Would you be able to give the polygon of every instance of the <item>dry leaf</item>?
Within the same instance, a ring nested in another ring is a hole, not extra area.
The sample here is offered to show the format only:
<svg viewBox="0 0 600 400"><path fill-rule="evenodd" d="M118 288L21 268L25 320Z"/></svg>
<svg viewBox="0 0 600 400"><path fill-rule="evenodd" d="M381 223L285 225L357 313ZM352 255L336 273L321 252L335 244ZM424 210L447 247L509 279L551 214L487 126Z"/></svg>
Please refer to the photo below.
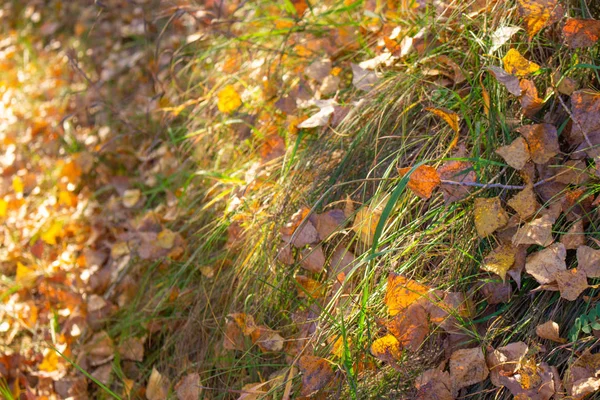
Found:
<svg viewBox="0 0 600 400"><path fill-rule="evenodd" d="M323 81L330 73L332 69L332 64L331 60L327 59L323 59L315 61L306 68L304 72L308 77L315 80L319 82Z"/></svg>
<svg viewBox="0 0 600 400"><path fill-rule="evenodd" d="M555 72L552 76L552 81L553 85L557 85L557 89L559 93L571 96L573 92L577 89L577 82L571 78L566 76L562 76L559 71L555 71Z"/></svg>
<svg viewBox="0 0 600 400"><path fill-rule="evenodd" d="M497 196L492 198L476 198L474 207L475 221L475 225L478 235L482 238L489 236L498 229L504 226L508 223L509 217L501 205L500 200Z"/></svg>
<svg viewBox="0 0 600 400"><path fill-rule="evenodd" d="M560 291L561 297L569 301L575 301L583 291L588 288L587 278L585 272L577 268L556 272L555 278Z"/></svg>
<svg viewBox="0 0 600 400"><path fill-rule="evenodd" d="M415 379L415 386L417 390L416 399L421 400L454 400L451 390L452 390L452 386L449 373L440 370L436 368L433 368L425 371Z"/></svg>
<svg viewBox="0 0 600 400"><path fill-rule="evenodd" d="M572 48L577 48L590 47L597 43L600 39L600 21L591 19L582 19L568 18L563 28L563 33L566 45Z"/></svg>
<svg viewBox="0 0 600 400"><path fill-rule="evenodd" d="M560 337L559 330L559 324L551 320L537 326L536 329L536 333L540 338L551 340L555 342L562 343L566 343L566 339Z"/></svg>
<svg viewBox="0 0 600 400"><path fill-rule="evenodd" d="M241 98L235 89L233 85L227 85L217 94L218 100L217 104L219 111L229 114L238 109L242 104Z"/></svg>
<svg viewBox="0 0 600 400"><path fill-rule="evenodd" d="M522 95L519 99L524 115L531 118L535 116L542 108L544 104L543 99L539 98L537 89L534 83L530 80L524 79L520 81L520 86L522 91Z"/></svg>
<svg viewBox="0 0 600 400"><path fill-rule="evenodd" d="M237 400L259 400L263 398L267 393L266 391L259 389L267 384L267 382L250 383L245 385L241 388L242 393Z"/></svg>
<svg viewBox="0 0 600 400"><path fill-rule="evenodd" d="M513 266L515 259L517 248L511 245L500 245L486 256L484 260L483 259L482 269L496 274L501 277L504 282L505 280L507 271Z"/></svg>
<svg viewBox="0 0 600 400"><path fill-rule="evenodd" d="M389 332L396 337L401 347L413 351L417 351L424 341L429 333L429 326L425 310L419 303L413 303L402 312L398 314L388 323L387 327Z"/></svg>
<svg viewBox="0 0 600 400"><path fill-rule="evenodd" d="M357 234L360 240L367 246L371 246L373 242L375 232L380 219L381 213L378 209L373 210L367 206L363 206L356 214L352 228Z"/></svg>
<svg viewBox="0 0 600 400"><path fill-rule="evenodd" d="M557 131L553 125L549 124L536 124L532 125L526 125L516 130L524 137L527 142L533 162L537 164L545 164L560 151L559 147Z"/></svg>
<svg viewBox="0 0 600 400"><path fill-rule="evenodd" d="M566 256L566 248L560 243L555 243L544 249L537 252L533 253L527 257L525 268L527 272L531 275L541 284L547 284L556 280L556 275L561 271L566 271L566 264L565 260Z"/></svg>
<svg viewBox="0 0 600 400"><path fill-rule="evenodd" d="M534 215L541 207L533 190L532 184L527 186L527 187L508 200L507 204L518 213L519 217L524 220Z"/></svg>
<svg viewBox="0 0 600 400"><path fill-rule="evenodd" d="M122 197L122 200L124 207L128 208L132 208L137 205L141 197L141 191L138 189L128 189L130 190L125 190Z"/></svg>
<svg viewBox="0 0 600 400"><path fill-rule="evenodd" d="M474 183L477 177L470 162L454 160L445 163L437 169L438 174L441 180L465 183ZM451 184L447 184L442 183L440 187L444 197L445 203L448 204L462 199L468 196L470 192L469 188L465 186Z"/></svg>
<svg viewBox="0 0 600 400"><path fill-rule="evenodd" d="M577 248L577 254L578 268L584 271L587 277L592 278L596 278L600 277L600 250L596 250L584 245Z"/></svg>
<svg viewBox="0 0 600 400"><path fill-rule="evenodd" d="M501 156L505 160L510 167L520 170L524 168L526 164L530 159L530 155L528 146L526 142L523 137L518 137L509 145L498 148L495 152Z"/></svg>
<svg viewBox="0 0 600 400"><path fill-rule="evenodd" d="M508 92L516 96L521 96L522 93L519 80L516 76L509 74L501 68L493 66L487 68L494 76L498 82L505 86Z"/></svg>
<svg viewBox="0 0 600 400"><path fill-rule="evenodd" d="M521 29L517 27L504 26L497 29L490 35L491 39L492 45L488 53L491 54L497 50L503 45L508 42L513 35Z"/></svg>
<svg viewBox="0 0 600 400"><path fill-rule="evenodd" d="M540 69L540 66L535 63L531 62L526 59L515 49L511 48L503 58L503 63L504 69L507 73L521 77L528 75L537 71Z"/></svg>
<svg viewBox="0 0 600 400"><path fill-rule="evenodd" d="M573 123L572 130L569 136L569 143L574 146L584 142L584 133L588 134L588 138L592 138L600 133L600 93L587 90L574 91L571 97L571 103L573 119ZM587 143L584 145L587 147Z"/></svg>
<svg viewBox="0 0 600 400"><path fill-rule="evenodd" d="M542 29L560 19L563 15L564 11L558 0L518 0L519 9L519 14L523 17L529 37L531 38Z"/></svg>
<svg viewBox="0 0 600 400"><path fill-rule="evenodd" d="M488 303L494 305L494 304L507 303L510 301L512 290L511 284L507 282L504 283L499 281L494 281L490 282L486 282L481 288L481 293Z"/></svg>
<svg viewBox="0 0 600 400"><path fill-rule="evenodd" d="M15 278L15 282L20 285L26 288L31 287L35 282L37 274L35 267L30 267L26 266L20 262L17 262L17 265Z"/></svg>
<svg viewBox="0 0 600 400"><path fill-rule="evenodd" d="M417 196L426 199L430 198L434 190L441 182L437 170L431 166L421 165L415 169L409 177L408 186ZM402 176L406 175L411 169L411 167L408 167L399 169L399 174Z"/></svg>
<svg viewBox="0 0 600 400"><path fill-rule="evenodd" d="M302 374L302 385L301 394L304 396L308 396L324 388L334 377L334 373L331 365L328 360L314 356L302 356L299 360L299 368Z"/></svg>
<svg viewBox="0 0 600 400"><path fill-rule="evenodd" d="M251 332L252 342L259 347L262 352L277 352L283 350L284 340L276 331L264 326L259 326Z"/></svg>
<svg viewBox="0 0 600 400"><path fill-rule="evenodd" d="M387 289L384 301L388 309L388 313L390 316L394 316L398 314L425 295L429 291L429 287L421 284L413 280L392 272L388 274Z"/></svg>
<svg viewBox="0 0 600 400"><path fill-rule="evenodd" d="M351 65L353 76L352 84L359 90L370 91L377 83L379 79L376 73L372 71L365 69L356 64L351 63Z"/></svg>
<svg viewBox="0 0 600 400"><path fill-rule="evenodd" d="M524 225L516 232L512 239L512 243L515 245L536 244L543 246L548 246L553 242L552 231L552 226L555 221L553 217L547 214L543 214L540 218L535 219Z"/></svg>
<svg viewBox="0 0 600 400"><path fill-rule="evenodd" d="M322 247L319 245L312 248L308 248L304 249L301 253L302 254L301 265L303 268L312 272L320 272L323 270L325 263L325 256Z"/></svg>
<svg viewBox="0 0 600 400"><path fill-rule="evenodd" d="M564 244L567 250L576 249L582 246L586 243L585 233L583 224L583 220L579 220L573 223L567 232L561 236L560 242Z"/></svg>
<svg viewBox="0 0 600 400"><path fill-rule="evenodd" d="M295 279L299 286L298 291L298 298L304 298L308 297L311 298L319 298L324 296L326 287L319 282L311 278L301 275L296 275Z"/></svg>
<svg viewBox="0 0 600 400"><path fill-rule="evenodd" d="M202 392L200 385L200 377L198 373L190 373L184 377L175 385L175 389L176 395L178 400L197 400Z"/></svg>
<svg viewBox="0 0 600 400"><path fill-rule="evenodd" d="M142 339L138 338L131 337L126 339L122 341L118 348L118 352L123 360L128 360L132 361L143 362L144 356L144 345Z"/></svg>
<svg viewBox="0 0 600 400"><path fill-rule="evenodd" d="M520 369L522 362L529 350L528 346L523 342L514 342L502 347L500 347L492 351L488 351L487 362L490 372L490 381L496 386L504 386L501 377L512 375Z"/></svg>
<svg viewBox="0 0 600 400"><path fill-rule="evenodd" d="M167 398L169 385L168 379L164 377L153 367L151 375L150 375L146 389L146 398L149 400L163 400Z"/></svg>
<svg viewBox="0 0 600 400"><path fill-rule="evenodd" d="M372 355L380 360L390 364L393 366L395 365L396 361L400 359L402 352L402 348L399 341L392 334L388 334L383 337L376 339L372 344L370 350Z"/></svg>
<svg viewBox="0 0 600 400"><path fill-rule="evenodd" d="M459 133L459 124L460 118L458 114L449 110L440 108L427 107L425 110L430 112L439 117L443 119L455 132Z"/></svg>
<svg viewBox="0 0 600 400"><path fill-rule="evenodd" d="M290 243L297 248L301 248L307 245L316 243L320 240L319 235L315 227L307 217L310 210L307 208L302 208L295 213L290 219L290 220L281 230L281 239L286 242Z"/></svg>
<svg viewBox="0 0 600 400"><path fill-rule="evenodd" d="M486 379L489 373L483 352L478 346L477 348L456 350L450 357L450 374L453 390L455 392L460 389L482 381Z"/></svg>
<svg viewBox="0 0 600 400"><path fill-rule="evenodd" d="M315 226L320 238L325 239L331 236L333 233L342 229L346 221L346 217L343 210L337 209L333 209L320 214L315 215Z"/></svg>

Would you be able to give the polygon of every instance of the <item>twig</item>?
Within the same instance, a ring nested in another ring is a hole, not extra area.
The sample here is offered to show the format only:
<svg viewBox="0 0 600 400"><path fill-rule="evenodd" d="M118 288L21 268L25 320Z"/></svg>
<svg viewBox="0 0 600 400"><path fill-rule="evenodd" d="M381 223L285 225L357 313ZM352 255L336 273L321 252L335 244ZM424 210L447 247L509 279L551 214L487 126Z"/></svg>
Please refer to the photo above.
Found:
<svg viewBox="0 0 600 400"><path fill-rule="evenodd" d="M441 180L441 184L445 184L463 186L477 187L482 188L499 188L509 190L521 190L525 189L528 185L510 185L498 183L489 183L467 182L461 182L449 180ZM554 175L554 176L541 180L535 183L532 187L537 187L546 183L556 178L559 175Z"/></svg>

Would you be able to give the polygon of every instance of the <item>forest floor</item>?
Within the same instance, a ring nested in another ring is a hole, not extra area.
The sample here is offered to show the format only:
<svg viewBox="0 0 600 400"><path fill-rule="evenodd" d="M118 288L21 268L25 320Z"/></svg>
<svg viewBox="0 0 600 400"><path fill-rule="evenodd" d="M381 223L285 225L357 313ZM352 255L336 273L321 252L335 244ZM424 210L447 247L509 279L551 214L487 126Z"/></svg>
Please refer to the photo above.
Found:
<svg viewBox="0 0 600 400"><path fill-rule="evenodd" d="M292 398L489 399L582 399L600 394L600 219L600 58L600 6L592 0L442 1L301 0L271 1L106 0L90 2L52 0L10 1L0 8L0 334L0 396L9 399L288 399Z"/></svg>

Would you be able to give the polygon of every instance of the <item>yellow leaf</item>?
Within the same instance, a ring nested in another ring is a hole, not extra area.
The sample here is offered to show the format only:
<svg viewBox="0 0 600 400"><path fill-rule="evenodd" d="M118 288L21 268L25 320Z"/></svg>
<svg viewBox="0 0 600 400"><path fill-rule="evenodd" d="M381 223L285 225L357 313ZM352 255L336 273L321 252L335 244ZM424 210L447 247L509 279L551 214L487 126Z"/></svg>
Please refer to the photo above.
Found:
<svg viewBox="0 0 600 400"><path fill-rule="evenodd" d="M482 267L485 270L496 274L501 277L504 282L507 271L511 268L514 263L517 250L514 246L508 245L500 245L485 257Z"/></svg>
<svg viewBox="0 0 600 400"><path fill-rule="evenodd" d="M59 357L54 349L49 349L44 357L42 362L38 365L38 369L42 371L48 372L52 372L57 370L59 361Z"/></svg>
<svg viewBox="0 0 600 400"><path fill-rule="evenodd" d="M28 267L17 261L17 265L15 281L19 284L26 286L30 285L36 277L36 272L35 268Z"/></svg>
<svg viewBox="0 0 600 400"><path fill-rule="evenodd" d="M7 213L8 203L6 200L2 199L0 199L0 217L6 217Z"/></svg>
<svg viewBox="0 0 600 400"><path fill-rule="evenodd" d="M529 74L533 73L539 70L540 66L537 64L527 60L515 49L510 49L507 53L502 60L505 71L512 75L521 76L525 76Z"/></svg>
<svg viewBox="0 0 600 400"><path fill-rule="evenodd" d="M123 194L122 199L123 205L127 208L131 208L135 206L139 201L141 197L141 191L138 189L132 189L128 190L125 190Z"/></svg>
<svg viewBox="0 0 600 400"><path fill-rule="evenodd" d="M377 339L372 343L371 348L371 354L375 357L385 362L389 363L393 363L399 359L402 351L401 346L398 340L391 334L386 335Z"/></svg>
<svg viewBox="0 0 600 400"><path fill-rule="evenodd" d="M455 132L459 133L459 122L460 118L458 114L454 112L447 110L439 108L428 107L428 108L424 109L441 118L448 123L448 124Z"/></svg>
<svg viewBox="0 0 600 400"><path fill-rule="evenodd" d="M491 198L479 198L475 199L475 207L474 211L475 217L475 227L479 236L482 238L489 236L498 229L506 225L509 219L507 214L502 207L498 197Z"/></svg>
<svg viewBox="0 0 600 400"><path fill-rule="evenodd" d="M388 276L388 280L387 289L384 301L388 308L388 312L391 317L401 312L413 303L418 300L429 291L429 287L421 284L413 280L392 272Z"/></svg>
<svg viewBox="0 0 600 400"><path fill-rule="evenodd" d="M16 176L15 176L12 181L12 185L13 189L16 193L22 193L24 190L24 186L23 181L20 177Z"/></svg>
<svg viewBox="0 0 600 400"><path fill-rule="evenodd" d="M241 98L232 85L228 85L218 93L218 108L220 112L226 113L230 113L234 111L239 108L242 104Z"/></svg>
<svg viewBox="0 0 600 400"><path fill-rule="evenodd" d="M45 242L50 245L57 245L56 239L62 237L62 230L63 226L62 222L55 221L45 232L41 234L41 239Z"/></svg>
<svg viewBox="0 0 600 400"><path fill-rule="evenodd" d="M564 13L563 5L560 5L558 0L518 0L519 10L520 15L524 18L526 29L530 38L532 37L544 27L556 21L562 17Z"/></svg>
<svg viewBox="0 0 600 400"><path fill-rule="evenodd" d="M168 229L163 229L157 236L157 245L162 248L165 249L170 249L173 247L175 239L176 239L176 233Z"/></svg>
<svg viewBox="0 0 600 400"><path fill-rule="evenodd" d="M372 245L375 232L377 226L381 215L377 210L372 210L366 206L357 211L354 221L353 229L357 234L361 241L368 246Z"/></svg>

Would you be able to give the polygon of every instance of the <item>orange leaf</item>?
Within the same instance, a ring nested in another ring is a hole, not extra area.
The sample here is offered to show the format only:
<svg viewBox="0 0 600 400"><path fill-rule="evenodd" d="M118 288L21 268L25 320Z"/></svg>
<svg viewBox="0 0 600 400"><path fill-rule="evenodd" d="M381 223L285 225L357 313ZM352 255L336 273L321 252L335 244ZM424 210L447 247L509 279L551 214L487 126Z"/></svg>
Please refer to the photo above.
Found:
<svg viewBox="0 0 600 400"><path fill-rule="evenodd" d="M331 365L328 360L314 356L302 356L299 360L299 368L302 374L302 387L301 394L304 396L308 396L324 388L334 377L334 373Z"/></svg>
<svg viewBox="0 0 600 400"><path fill-rule="evenodd" d="M387 290L384 301L388 308L388 312L390 316L394 316L398 314L423 296L429 291L429 287L421 284L413 280L392 272L388 276Z"/></svg>
<svg viewBox="0 0 600 400"><path fill-rule="evenodd" d="M532 37L542 29L561 18L564 13L564 8L560 5L558 0L518 0L519 10L520 15L524 18L526 29L530 38Z"/></svg>
<svg viewBox="0 0 600 400"><path fill-rule="evenodd" d="M459 129L459 122L460 118L458 114L454 112L445 109L439 108L428 107L424 110L428 111L441 118L444 119L453 130L458 133Z"/></svg>
<svg viewBox="0 0 600 400"><path fill-rule="evenodd" d="M430 166L422 165L413 171L409 178L408 187L418 196L425 199L430 198L434 190L441 182L440 177L436 169ZM403 176L411 170L411 167L407 167L399 169L400 176Z"/></svg>
<svg viewBox="0 0 600 400"><path fill-rule="evenodd" d="M563 28L563 32L566 45L572 48L580 48L592 46L600 40L600 21L591 19L582 19L568 18Z"/></svg>
<svg viewBox="0 0 600 400"><path fill-rule="evenodd" d="M400 358L402 350L399 342L391 333L377 339L372 343L370 351L373 356L385 362L392 364L392 365Z"/></svg>

